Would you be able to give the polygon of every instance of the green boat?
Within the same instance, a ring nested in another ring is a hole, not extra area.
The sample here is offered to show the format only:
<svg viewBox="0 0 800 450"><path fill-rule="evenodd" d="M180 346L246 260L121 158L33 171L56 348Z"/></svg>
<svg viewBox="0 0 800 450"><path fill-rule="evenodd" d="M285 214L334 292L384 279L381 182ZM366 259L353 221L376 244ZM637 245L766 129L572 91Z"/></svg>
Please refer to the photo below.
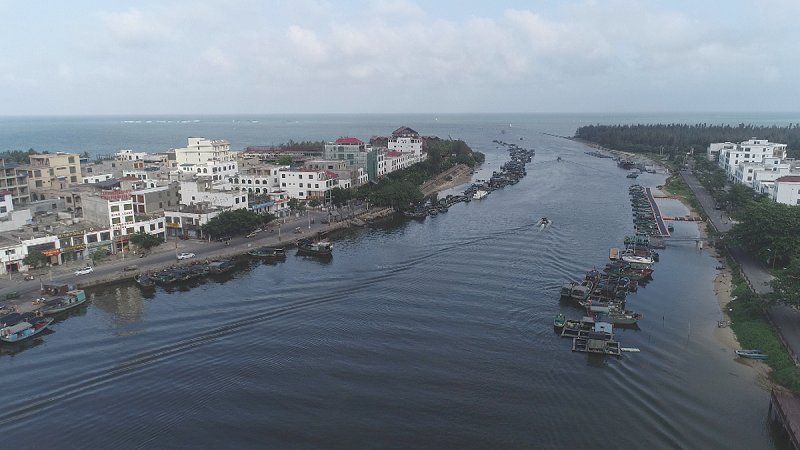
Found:
<svg viewBox="0 0 800 450"><path fill-rule="evenodd" d="M566 318L564 314L560 313L555 317L554 322L554 327L560 329L564 327L566 323Z"/></svg>

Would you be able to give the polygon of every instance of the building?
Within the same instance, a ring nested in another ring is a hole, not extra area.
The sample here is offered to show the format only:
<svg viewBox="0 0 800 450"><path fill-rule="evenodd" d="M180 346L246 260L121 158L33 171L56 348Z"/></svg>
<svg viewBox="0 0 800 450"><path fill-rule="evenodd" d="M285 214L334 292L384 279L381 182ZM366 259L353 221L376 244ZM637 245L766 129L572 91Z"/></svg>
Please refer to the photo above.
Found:
<svg viewBox="0 0 800 450"><path fill-rule="evenodd" d="M204 165L208 162L215 161L219 162L226 161L231 161L234 159L230 151L230 145L228 141L219 139L215 140L211 140L200 137L190 137L186 148L179 148L174 150L176 166L187 165Z"/></svg>
<svg viewBox="0 0 800 450"><path fill-rule="evenodd" d="M115 242L111 252L125 251L128 247L127 242L127 235L135 233L135 215L130 190L112 190L82 196L83 217L89 228L111 228L111 239Z"/></svg>
<svg viewBox="0 0 800 450"><path fill-rule="evenodd" d="M773 200L779 203L783 203L789 205L800 205L800 175L791 175L777 178L774 183L774 188L772 196Z"/></svg>
<svg viewBox="0 0 800 450"><path fill-rule="evenodd" d="M37 194L38 190L43 190L53 189L64 190L70 187L78 185L82 183L80 159L79 155L74 153L65 153L60 152L53 154L29 155L30 163L28 167L28 184L31 194L31 199L38 200Z"/></svg>
<svg viewBox="0 0 800 450"><path fill-rule="evenodd" d="M5 161L4 159L0 159L0 190L10 192L13 205L21 205L29 202L28 170L19 164Z"/></svg>
<svg viewBox="0 0 800 450"><path fill-rule="evenodd" d="M724 170L729 181L736 182L736 170L740 163L762 163L765 158L777 158L781 160L785 159L787 155L787 144L782 144L772 143L768 141L755 138L751 139L732 146L728 143L720 144L713 144L709 146L708 154L711 155L713 150L718 149L719 153L718 165Z"/></svg>
<svg viewBox="0 0 800 450"><path fill-rule="evenodd" d="M333 172L325 170L318 170L307 168L280 170L280 188L288 193L289 197L304 200L317 199L321 201L329 197L328 192L335 187L346 187L339 185L338 175Z"/></svg>
<svg viewBox="0 0 800 450"><path fill-rule="evenodd" d="M164 211L164 217L167 237L188 238L204 238L201 227L227 209L206 203L198 203L187 206L181 205L176 208Z"/></svg>
<svg viewBox="0 0 800 450"><path fill-rule="evenodd" d="M149 215L161 213L166 209L171 209L180 204L179 183L170 183L165 185L135 190L131 192L131 198L133 202L134 214L140 214Z"/></svg>
<svg viewBox="0 0 800 450"><path fill-rule="evenodd" d="M333 142L326 143L324 147L324 160L338 160L347 162L348 166L353 167L359 167L366 168L368 163L369 155L374 151L372 145L366 144L362 141L353 137L342 137Z"/></svg>
<svg viewBox="0 0 800 450"><path fill-rule="evenodd" d="M247 193L229 189L221 189L209 181L185 181L180 183L180 204L186 206L205 203L226 209L243 209L248 208L248 197Z"/></svg>

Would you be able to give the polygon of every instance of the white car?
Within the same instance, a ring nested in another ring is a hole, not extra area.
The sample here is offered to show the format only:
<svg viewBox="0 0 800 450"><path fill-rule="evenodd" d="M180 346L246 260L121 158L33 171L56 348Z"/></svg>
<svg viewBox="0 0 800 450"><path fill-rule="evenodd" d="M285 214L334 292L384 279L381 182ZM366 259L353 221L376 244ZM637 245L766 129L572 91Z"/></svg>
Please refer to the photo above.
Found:
<svg viewBox="0 0 800 450"><path fill-rule="evenodd" d="M177 255L177 259L180 260L187 259L195 257L195 254L190 252L182 252Z"/></svg>
<svg viewBox="0 0 800 450"><path fill-rule="evenodd" d="M76 276L88 274L93 272L93 267L89 266L87 266L83 268L76 271L75 270L75 274Z"/></svg>

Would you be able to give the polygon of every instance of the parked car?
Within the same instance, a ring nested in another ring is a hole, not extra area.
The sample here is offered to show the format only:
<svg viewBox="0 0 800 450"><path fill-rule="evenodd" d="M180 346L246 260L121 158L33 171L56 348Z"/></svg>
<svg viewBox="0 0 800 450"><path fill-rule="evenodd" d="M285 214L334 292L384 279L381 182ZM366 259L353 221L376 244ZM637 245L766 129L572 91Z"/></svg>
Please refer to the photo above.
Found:
<svg viewBox="0 0 800 450"><path fill-rule="evenodd" d="M89 266L87 266L83 268L76 271L75 270L75 274L76 276L88 274L93 272L93 267Z"/></svg>
<svg viewBox="0 0 800 450"><path fill-rule="evenodd" d="M182 252L177 255L177 259L180 260L187 259L195 257L195 254L190 252Z"/></svg>

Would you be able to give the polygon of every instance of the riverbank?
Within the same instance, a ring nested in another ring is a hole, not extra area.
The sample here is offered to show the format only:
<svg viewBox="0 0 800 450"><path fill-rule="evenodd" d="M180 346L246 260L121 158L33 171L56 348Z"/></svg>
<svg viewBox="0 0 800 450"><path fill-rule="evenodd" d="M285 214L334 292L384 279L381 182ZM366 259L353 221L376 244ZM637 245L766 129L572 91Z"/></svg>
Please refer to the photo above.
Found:
<svg viewBox="0 0 800 450"><path fill-rule="evenodd" d="M267 230L252 238L236 237L226 244L213 242L193 240L165 243L153 249L147 258L118 256L98 264L93 273L78 278L72 273L89 262L80 262L80 266L67 264L51 268L46 272L40 272L35 281L24 281L21 277L0 280L0 296L13 293L18 296L1 302L9 309L19 312L25 312L37 309L32 300L42 297L41 288L45 285L68 285L87 290L129 281L140 274L191 265L199 260L220 260L245 256L250 249L261 246L289 248L295 247L297 239L303 237L326 237L349 228L364 226L370 222L391 216L396 212L391 207L374 207L366 209L353 211L350 216L338 221L325 223L329 215L324 211L308 211L306 215L279 219L268 225ZM426 196L469 182L471 178L472 169L465 165L459 164L438 175L422 185ZM196 254L195 258L175 261L180 245L180 250Z"/></svg>

